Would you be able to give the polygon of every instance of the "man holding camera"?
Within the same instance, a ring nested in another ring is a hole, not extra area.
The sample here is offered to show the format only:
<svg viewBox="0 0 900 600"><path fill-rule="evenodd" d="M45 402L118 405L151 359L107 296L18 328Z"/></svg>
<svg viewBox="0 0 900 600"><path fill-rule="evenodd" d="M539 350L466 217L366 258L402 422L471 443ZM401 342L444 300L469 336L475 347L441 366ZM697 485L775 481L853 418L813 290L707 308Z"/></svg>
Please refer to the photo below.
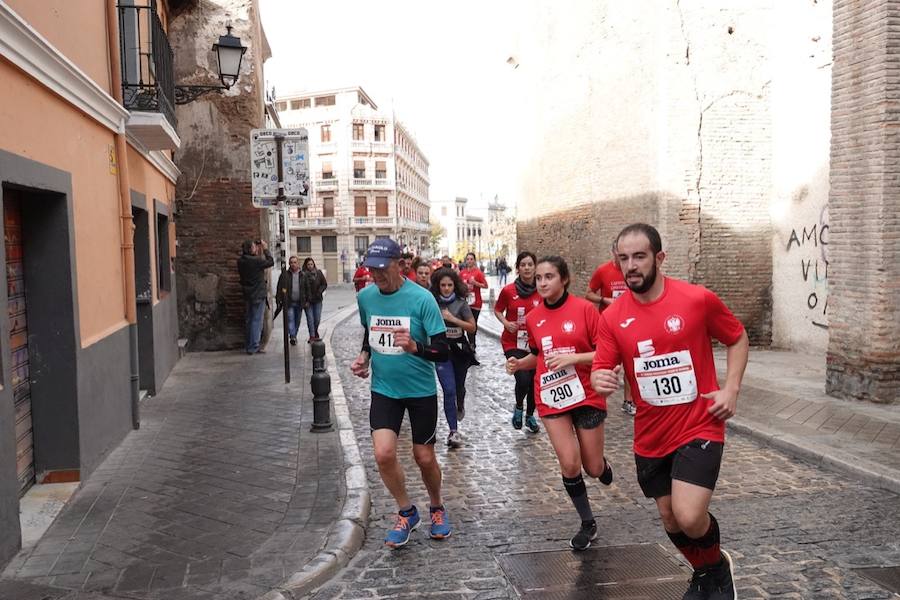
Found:
<svg viewBox="0 0 900 600"><path fill-rule="evenodd" d="M265 270L274 266L274 261L265 242L261 240L245 240L242 245L242 254L237 260L237 265L241 286L246 308L245 316L246 338L246 350L247 355L264 352L260 345L267 294Z"/></svg>

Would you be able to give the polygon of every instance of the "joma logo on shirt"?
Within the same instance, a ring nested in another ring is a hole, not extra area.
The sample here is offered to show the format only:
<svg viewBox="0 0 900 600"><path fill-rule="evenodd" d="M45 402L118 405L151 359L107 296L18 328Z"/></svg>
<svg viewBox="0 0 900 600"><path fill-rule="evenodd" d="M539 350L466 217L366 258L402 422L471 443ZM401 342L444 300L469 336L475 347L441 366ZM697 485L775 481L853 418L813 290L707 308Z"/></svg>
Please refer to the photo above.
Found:
<svg viewBox="0 0 900 600"><path fill-rule="evenodd" d="M554 371L556 372L551 372L544 374L541 381L545 384L553 381L559 379L565 375L566 375L566 371Z"/></svg>
<svg viewBox="0 0 900 600"><path fill-rule="evenodd" d="M657 369L663 367L678 365L681 364L676 356L672 356L664 358L652 360L645 360L643 366L643 370Z"/></svg>
<svg viewBox="0 0 900 600"><path fill-rule="evenodd" d="M403 325L399 319L382 318L375 318L375 326L390 326L399 327Z"/></svg>

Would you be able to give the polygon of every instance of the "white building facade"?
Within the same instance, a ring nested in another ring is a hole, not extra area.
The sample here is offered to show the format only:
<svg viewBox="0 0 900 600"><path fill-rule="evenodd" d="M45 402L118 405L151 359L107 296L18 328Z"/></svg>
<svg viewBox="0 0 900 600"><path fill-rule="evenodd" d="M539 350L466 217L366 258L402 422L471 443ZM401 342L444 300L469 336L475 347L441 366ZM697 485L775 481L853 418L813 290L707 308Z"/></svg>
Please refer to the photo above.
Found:
<svg viewBox="0 0 900 600"><path fill-rule="evenodd" d="M362 254L376 238L389 237L416 253L429 247L429 163L409 131L389 112L381 111L361 87L298 94L280 95L275 104L283 126L288 128L305 127L309 133L309 161L312 186L310 207L290 210L288 253L313 258L331 283L349 280Z"/></svg>
<svg viewBox="0 0 900 600"><path fill-rule="evenodd" d="M470 214L467 210L468 199L463 197L457 197L451 201L436 201L434 207L432 218L444 228L445 234L440 243L440 255L446 254L455 260L462 260L467 252L475 252L479 261L489 258L488 231L483 217Z"/></svg>

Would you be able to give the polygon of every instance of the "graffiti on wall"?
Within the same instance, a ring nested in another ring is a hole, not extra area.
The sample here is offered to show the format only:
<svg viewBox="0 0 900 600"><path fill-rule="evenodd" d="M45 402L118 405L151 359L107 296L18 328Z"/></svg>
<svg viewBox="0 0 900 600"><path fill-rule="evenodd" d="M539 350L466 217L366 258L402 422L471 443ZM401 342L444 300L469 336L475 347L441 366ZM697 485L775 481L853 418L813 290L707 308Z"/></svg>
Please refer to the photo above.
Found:
<svg viewBox="0 0 900 600"><path fill-rule="evenodd" d="M786 248L788 254L794 253L799 258L801 280L806 294L805 309L812 313L812 325L827 329L828 281L828 256L827 252L829 227L827 206L821 210L818 222L792 229Z"/></svg>

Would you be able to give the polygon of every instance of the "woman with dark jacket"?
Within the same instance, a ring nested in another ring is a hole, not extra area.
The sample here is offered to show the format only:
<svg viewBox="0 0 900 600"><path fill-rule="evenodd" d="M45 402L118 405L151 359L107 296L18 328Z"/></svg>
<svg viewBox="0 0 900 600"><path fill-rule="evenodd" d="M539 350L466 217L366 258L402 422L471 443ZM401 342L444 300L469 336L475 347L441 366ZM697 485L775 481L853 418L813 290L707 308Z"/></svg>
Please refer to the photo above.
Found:
<svg viewBox="0 0 900 600"><path fill-rule="evenodd" d="M458 448L463 444L458 431L458 422L465 417L465 385L468 368L472 363L472 349L465 334L475 332L477 328L475 319L467 302L468 287L454 270L446 268L440 268L431 277L431 290L441 310L447 331L446 336L451 348L449 361L435 363L437 375L442 388L444 409L449 431L447 445L451 448Z"/></svg>
<svg viewBox="0 0 900 600"><path fill-rule="evenodd" d="M304 300L304 306L309 334L308 343L319 339L318 327L321 320L321 316L324 293L327 287L327 281L322 271L318 270L313 259L309 257L303 261L302 274L302 296Z"/></svg>

